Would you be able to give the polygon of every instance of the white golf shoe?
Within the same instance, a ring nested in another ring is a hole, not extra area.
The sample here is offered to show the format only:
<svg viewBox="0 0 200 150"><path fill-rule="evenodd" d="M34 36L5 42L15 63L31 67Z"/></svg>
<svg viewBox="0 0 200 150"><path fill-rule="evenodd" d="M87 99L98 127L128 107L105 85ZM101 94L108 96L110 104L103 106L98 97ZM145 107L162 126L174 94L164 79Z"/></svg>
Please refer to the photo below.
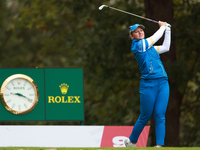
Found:
<svg viewBox="0 0 200 150"><path fill-rule="evenodd" d="M128 147L136 147L136 144L134 144L130 141L129 137L128 139L125 139L124 142L125 146Z"/></svg>
<svg viewBox="0 0 200 150"><path fill-rule="evenodd" d="M160 148L162 146L155 145L157 146L153 146L156 147Z"/></svg>

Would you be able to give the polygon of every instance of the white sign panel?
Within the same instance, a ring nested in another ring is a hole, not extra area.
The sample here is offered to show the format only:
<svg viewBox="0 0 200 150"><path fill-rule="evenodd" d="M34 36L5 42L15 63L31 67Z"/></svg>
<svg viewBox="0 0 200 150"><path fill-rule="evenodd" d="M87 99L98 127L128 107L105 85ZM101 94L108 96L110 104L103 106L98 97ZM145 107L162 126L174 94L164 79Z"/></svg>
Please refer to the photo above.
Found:
<svg viewBox="0 0 200 150"><path fill-rule="evenodd" d="M125 147L124 143L124 139L128 138L132 130L133 126L0 126L0 147ZM136 145L138 147L146 147L150 127L146 126L142 132L140 136Z"/></svg>

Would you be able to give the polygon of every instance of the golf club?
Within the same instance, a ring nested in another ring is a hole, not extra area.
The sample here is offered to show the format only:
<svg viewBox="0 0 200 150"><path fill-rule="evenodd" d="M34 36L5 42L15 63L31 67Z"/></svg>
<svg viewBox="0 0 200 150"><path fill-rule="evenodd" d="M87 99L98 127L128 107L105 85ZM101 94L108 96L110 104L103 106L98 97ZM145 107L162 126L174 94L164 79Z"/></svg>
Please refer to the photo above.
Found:
<svg viewBox="0 0 200 150"><path fill-rule="evenodd" d="M105 7L107 7L111 9L125 13L133 16L147 20L158 24L158 21L153 20L148 18L143 17L129 12L125 11L112 7L105 5L101 5L99 8L99 10L101 10ZM166 25L169 27L171 27L171 25L169 24Z"/></svg>

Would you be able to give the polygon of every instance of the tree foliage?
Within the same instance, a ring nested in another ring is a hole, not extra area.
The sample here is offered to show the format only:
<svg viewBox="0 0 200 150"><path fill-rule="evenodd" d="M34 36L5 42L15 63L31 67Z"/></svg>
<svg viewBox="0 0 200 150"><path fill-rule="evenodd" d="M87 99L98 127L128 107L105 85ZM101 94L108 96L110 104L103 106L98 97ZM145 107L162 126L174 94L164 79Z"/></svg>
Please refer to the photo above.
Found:
<svg viewBox="0 0 200 150"><path fill-rule="evenodd" d="M1 0L0 5L0 28L2 32L0 34L0 67L8 68L19 67L84 67L85 117L84 125L133 125L139 116L139 79L141 75L136 61L133 54L130 50L131 42L128 33L128 27L133 24L140 23L146 26L154 26L153 24L129 15L105 8L99 12L98 8L100 5L105 4L140 15L145 16L144 5L144 0L112 0L108 1L104 0L82 0L78 1L66 0L36 0L32 1L28 0ZM174 0L174 8L173 41L175 39L177 63L171 62L167 62L169 66L173 66L170 70L172 77L178 74L178 87L176 87L182 95L181 112L181 146L198 146L200 139L200 131L198 127L200 118L199 109L199 90L200 80L199 65L200 61L199 57L200 21L199 2L192 0ZM146 36L150 36L155 30L146 31ZM66 121L59 124L68 124ZM53 124L50 121L45 124ZM25 124L21 122L18 124ZM37 124L44 124L40 122Z"/></svg>
<svg viewBox="0 0 200 150"><path fill-rule="evenodd" d="M182 94L181 117L180 122L181 120L181 145L186 146L192 146L194 145L199 146L200 138L200 132L198 128L198 124L200 123L200 115L199 111L200 105L200 87L199 89L200 81L200 67L199 69L200 63L200 51L199 47L200 45L199 41L200 35L200 11L199 9L200 5L199 1L191 1L187 0L185 1L176 1L174 5L176 12L175 10L176 27L177 25L176 32L176 37L177 55L179 67L176 71L180 71L179 89ZM181 14L181 10L183 10Z"/></svg>

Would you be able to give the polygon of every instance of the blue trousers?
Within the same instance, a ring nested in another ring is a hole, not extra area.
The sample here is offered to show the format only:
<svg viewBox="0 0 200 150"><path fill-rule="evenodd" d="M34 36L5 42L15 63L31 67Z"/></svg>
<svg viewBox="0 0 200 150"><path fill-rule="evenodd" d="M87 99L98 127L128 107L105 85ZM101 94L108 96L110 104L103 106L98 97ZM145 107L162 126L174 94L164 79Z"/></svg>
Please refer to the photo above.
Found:
<svg viewBox="0 0 200 150"><path fill-rule="evenodd" d="M150 119L153 113L154 115L155 124L156 144L159 145L164 145L165 133L165 115L168 103L169 95L169 87L168 80L165 78L158 78L160 79L155 79L147 80L141 79L140 82L139 93L140 91L140 115L138 119L135 124L131 134L129 138L131 142L137 143L139 136L143 129Z"/></svg>

